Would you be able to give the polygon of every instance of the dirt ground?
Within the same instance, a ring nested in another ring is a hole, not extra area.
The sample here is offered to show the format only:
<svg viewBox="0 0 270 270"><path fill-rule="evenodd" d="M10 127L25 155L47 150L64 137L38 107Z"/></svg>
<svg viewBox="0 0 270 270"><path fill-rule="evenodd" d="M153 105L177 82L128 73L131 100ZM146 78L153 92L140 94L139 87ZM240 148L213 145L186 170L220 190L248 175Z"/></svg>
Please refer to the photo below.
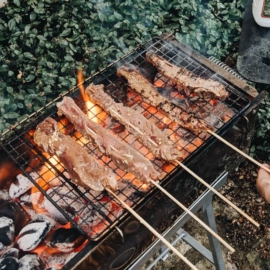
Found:
<svg viewBox="0 0 270 270"><path fill-rule="evenodd" d="M249 270L265 270L270 269L270 205L262 199L256 189L255 185L258 167L250 162L246 161L239 166L238 170L230 174L227 182L220 191L225 196L250 216L254 218L261 226L258 228L241 216L232 208L226 204L217 197L214 197L213 203L219 235L237 250L232 254L229 250L222 246L223 257L225 264L225 269L234 270L238 269ZM177 249L181 252L199 269L215 269L215 267L197 252L182 241L176 245ZM165 261L160 261L151 269L158 270L166 269L175 270L184 270L191 269L176 256L171 253ZM191 220L183 228L197 240L207 247L209 247L207 235L204 228L195 221Z"/></svg>

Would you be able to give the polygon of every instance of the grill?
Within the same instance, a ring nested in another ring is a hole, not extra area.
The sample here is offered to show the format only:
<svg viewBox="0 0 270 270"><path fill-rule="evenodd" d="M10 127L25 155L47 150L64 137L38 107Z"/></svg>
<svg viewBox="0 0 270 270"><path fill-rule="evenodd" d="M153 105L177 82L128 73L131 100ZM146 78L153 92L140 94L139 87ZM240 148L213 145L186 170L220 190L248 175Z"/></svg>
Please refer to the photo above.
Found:
<svg viewBox="0 0 270 270"><path fill-rule="evenodd" d="M211 146L216 141L205 132L196 135L177 126L155 108L143 102L139 96L130 90L125 79L116 76L116 69L124 64L132 65L137 68L157 86L160 92L173 102L173 104L187 110L191 109L196 114L201 116L213 126L218 134L222 134L233 127L240 119L250 111L254 103L253 98L244 91L199 61L192 54L188 55L185 50L172 42L158 38L154 38L145 44L137 48L132 52L118 60L102 71L87 79L83 84L85 88L91 83L105 85L105 91L118 102L122 102L140 112L164 131L177 148L185 154L184 164L189 165ZM49 116L57 120L61 131L71 136L75 140L82 145L105 166L110 167L115 173L120 184L120 188L116 194L133 207L140 207L151 200L157 193L156 189L149 187L136 179L132 175L121 170L107 157L102 154L95 146L81 136L65 118L58 116L55 104L67 95L73 98L79 106L87 114L87 110L77 87L65 93L43 108L3 134L1 138L3 148L8 155L34 184L49 202L75 227L83 233L89 240L90 249L98 246L113 230L127 218L128 214L120 207L118 202L109 196L106 192L100 193L88 191L71 182L67 172L57 160L43 152L34 144L33 135L36 125ZM201 77L216 80L226 86L229 96L225 101L207 100L202 98L186 97L184 93L176 91L168 79L157 73L155 69L145 59L145 55L148 50L153 51L175 65L183 67ZM185 199L194 189L194 181L186 181L180 174L184 175L178 165L161 161L156 158L130 134L125 131L109 116L95 104L88 109L92 114L92 119L108 129L117 136L138 150L145 156L152 161L156 170L160 173L160 180L162 184L168 186L181 177L182 191L177 195ZM48 189L56 178L61 181L61 186ZM64 209L74 205L75 212L69 212ZM206 181L210 183L214 179L209 177Z"/></svg>

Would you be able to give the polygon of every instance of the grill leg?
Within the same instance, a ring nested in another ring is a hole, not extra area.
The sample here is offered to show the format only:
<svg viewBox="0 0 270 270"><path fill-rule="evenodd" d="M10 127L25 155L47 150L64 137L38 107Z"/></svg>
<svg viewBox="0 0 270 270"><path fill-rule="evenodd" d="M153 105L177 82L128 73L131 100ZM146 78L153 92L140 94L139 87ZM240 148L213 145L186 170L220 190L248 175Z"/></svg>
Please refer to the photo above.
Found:
<svg viewBox="0 0 270 270"><path fill-rule="evenodd" d="M207 231L209 241L215 266L217 270L225 270L225 267L222 255L222 252L220 242L211 234ZM202 214L204 221L213 231L217 232L217 230L212 203L212 199L211 202L207 204L204 204L202 208Z"/></svg>

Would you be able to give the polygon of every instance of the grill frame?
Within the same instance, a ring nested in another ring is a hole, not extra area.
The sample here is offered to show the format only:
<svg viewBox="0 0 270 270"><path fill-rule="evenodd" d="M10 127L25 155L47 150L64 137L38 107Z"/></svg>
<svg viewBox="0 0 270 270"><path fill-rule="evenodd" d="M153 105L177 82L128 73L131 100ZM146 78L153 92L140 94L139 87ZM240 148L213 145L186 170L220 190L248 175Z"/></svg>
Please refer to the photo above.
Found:
<svg viewBox="0 0 270 270"><path fill-rule="evenodd" d="M27 124L23 123L23 127L19 128L19 125L1 136L2 144L3 147L16 164L18 164L18 162L10 153L6 145L13 141L14 137L20 137L23 135L18 135L21 131L25 131L30 129L34 127L43 119L52 114L56 114L55 107L55 103L60 100L63 96L70 95L76 98L78 95L78 91L76 87L61 95L56 99L52 103L48 104L36 113L29 118L30 123ZM156 43L152 40L136 49L135 51L122 58L94 76L86 80L86 87L90 82L99 83L104 80L100 78L107 72L111 72L115 73L115 68L126 62L128 58L134 58L134 54L136 54L142 50L145 54L146 49L144 48L148 48L150 43L153 44L149 47ZM243 114L250 107L250 103L247 96L246 96L237 88L233 88L237 93L247 101L247 104L238 112L234 116L230 121L222 126L218 131L219 135L224 132L238 120L239 116ZM198 155L207 147L216 140L213 138L208 139L206 144L202 145L186 159L184 162L187 166L190 160L194 159L194 156ZM103 239L114 226L122 220L124 219L127 213L118 218L115 222L111 222L110 226L103 232L99 239ZM162 181L163 183L167 183L168 181L173 179L179 175L179 170L176 166L173 171L166 176ZM149 193L137 202L132 207L139 206L146 200L152 196L154 192L154 189L152 189ZM24 168L25 167L19 166L22 170L44 195L46 195L42 188L38 185L37 185L35 181ZM65 215L74 226L79 227L73 221L72 219L68 218L63 210L55 205L53 200L49 197L49 201L56 206L61 213ZM69 183L69 185L77 190L74 184L58 170L62 178ZM165 41L158 38L155 38L157 42L165 43L172 45ZM31 142L26 140L25 142L35 149L35 152L39 150L29 143ZM40 153L39 153L46 162L49 161ZM53 167L57 172L57 170L53 164L50 165ZM91 200L88 199L88 203L92 204ZM203 67L207 70L210 70L206 67ZM81 232L86 233L79 228ZM8 134L10 133L15 133L12 135ZM220 79L218 76L217 78L219 81ZM198 60L193 60L196 62Z"/></svg>

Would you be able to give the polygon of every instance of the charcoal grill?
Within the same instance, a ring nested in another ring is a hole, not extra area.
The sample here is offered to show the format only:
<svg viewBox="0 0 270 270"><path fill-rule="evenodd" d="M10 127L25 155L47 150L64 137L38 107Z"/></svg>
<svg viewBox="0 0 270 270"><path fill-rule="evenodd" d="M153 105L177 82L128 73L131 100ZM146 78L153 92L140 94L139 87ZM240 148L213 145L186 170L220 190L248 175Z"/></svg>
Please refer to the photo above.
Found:
<svg viewBox="0 0 270 270"><path fill-rule="evenodd" d="M57 98L38 111L1 135L2 147L8 155L29 178L46 198L77 228L88 238L89 242L86 247L67 264L63 269L69 269L79 265L80 269L84 265L85 269L119 269L123 268L140 254L155 239L138 222L122 209L116 200L113 208L110 202L114 200L105 192L101 201L100 195L86 190L72 183L65 173L65 169L58 162L54 162L36 146L33 140L33 132L37 124L50 116L58 121L62 131L70 135L106 166L113 169L119 180L128 180L129 184L117 193L127 201L155 228L160 231L172 224L171 215L178 217L182 212L177 207L155 188L145 189L145 186L130 175L117 168L110 159L102 155L99 150L88 142L63 118L58 116L55 104L66 95L72 97L81 108L86 112L85 105L77 86ZM195 134L174 126L167 118L152 107L140 100L138 95L130 95L130 91L125 80L116 76L116 69L124 64L130 64L141 70L153 83L157 81L161 82L163 94L173 87L163 76L157 75L155 70L145 59L145 51L152 50L174 64L185 68L202 77L217 80L226 86L229 96L222 104L226 105L216 110L216 121L214 125L217 133L223 136L230 142L244 150L248 149L253 130L257 107L263 97L263 93L255 97L256 91L245 83L212 63L183 44L179 42L158 38L153 39L121 58L93 76L85 80L84 87L92 83L105 85L105 91L109 94L118 102L127 103L168 132L168 136L173 139L178 148L188 154L183 163L211 184L225 170L232 171L242 159L225 145L205 133ZM98 106L94 105L90 109L94 115L94 119L104 126L109 128L123 140L132 145L152 161L155 167L161 174L161 182L171 194L184 203L191 203L200 185L195 179L176 165L163 162L155 158L129 134L122 132L118 133L113 126L113 120L108 116ZM74 219L78 213L70 215L61 208L59 201L52 199L53 193L49 196L43 188L51 183L40 172L40 165L62 178L62 186L66 187L69 193L75 195L76 199L71 203L83 202L83 209L79 209L80 214L83 210L92 214L99 228L89 226L89 217L80 217L81 221L80 226ZM210 117L213 106L213 101L201 99L194 101L193 97L187 97L188 105L198 111L206 111L206 117ZM32 178L30 172L36 172L39 178L44 180L41 185ZM180 106L182 101L171 95L166 96ZM228 114L228 108L234 113ZM149 217L154 208L155 213ZM124 255L119 262L120 254ZM130 186L134 192L130 194Z"/></svg>

